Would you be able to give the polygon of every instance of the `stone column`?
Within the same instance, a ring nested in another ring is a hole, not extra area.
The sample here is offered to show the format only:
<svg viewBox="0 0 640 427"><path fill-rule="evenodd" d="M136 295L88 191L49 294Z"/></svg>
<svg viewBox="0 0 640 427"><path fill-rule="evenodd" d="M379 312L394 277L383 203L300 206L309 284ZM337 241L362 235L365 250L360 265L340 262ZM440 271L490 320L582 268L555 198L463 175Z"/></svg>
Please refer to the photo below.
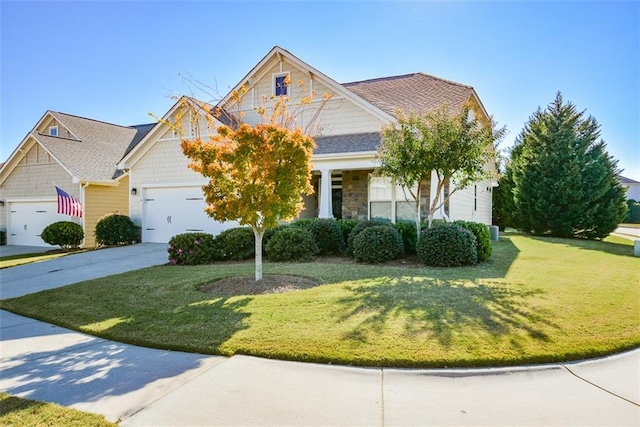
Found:
<svg viewBox="0 0 640 427"><path fill-rule="evenodd" d="M332 209L331 170L327 169L321 169L321 179L319 197L319 211L318 218L333 218Z"/></svg>

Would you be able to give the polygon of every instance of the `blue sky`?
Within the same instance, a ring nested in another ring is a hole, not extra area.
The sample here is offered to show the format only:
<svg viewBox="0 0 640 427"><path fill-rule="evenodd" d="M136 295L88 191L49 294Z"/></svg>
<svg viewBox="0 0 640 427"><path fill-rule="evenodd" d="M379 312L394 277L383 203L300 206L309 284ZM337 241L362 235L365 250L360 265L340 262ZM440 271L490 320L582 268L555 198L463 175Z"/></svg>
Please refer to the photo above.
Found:
<svg viewBox="0 0 640 427"><path fill-rule="evenodd" d="M172 105L171 95L190 94L191 87L183 76L188 75L216 87L224 95L275 45L281 46L340 83L420 71L473 86L497 122L508 127L509 134L500 146L509 147L535 109L548 105L560 90L566 99L597 119L609 151L619 162L625 176L640 181L640 1L491 2L381 2L173 2L169 1L109 2L17 2L0 0L1 61L0 116L0 162L6 159L45 112L49 109L124 125L153 122L148 113L163 115Z"/></svg>

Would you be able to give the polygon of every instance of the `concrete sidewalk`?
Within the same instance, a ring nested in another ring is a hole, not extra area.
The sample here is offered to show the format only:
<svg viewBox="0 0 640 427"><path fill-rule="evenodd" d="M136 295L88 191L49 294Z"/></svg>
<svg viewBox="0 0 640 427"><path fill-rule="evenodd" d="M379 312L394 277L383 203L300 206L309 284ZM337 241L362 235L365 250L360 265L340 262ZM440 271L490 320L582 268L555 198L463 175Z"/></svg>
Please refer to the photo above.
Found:
<svg viewBox="0 0 640 427"><path fill-rule="evenodd" d="M111 421L121 420L123 426L187 425L403 425L640 425L640 349L604 359L577 363L498 369L434 370L411 370L345 367L277 361L244 356L228 358L150 349L103 340L0 310L0 391L27 398L52 402L104 415ZM147 244L82 253L0 271L0 298L6 298L166 262L166 245Z"/></svg>
<svg viewBox="0 0 640 427"><path fill-rule="evenodd" d="M566 364L496 369L418 370L359 368L278 361L242 356L229 358L149 349L104 340L5 312L0 312L1 335L0 391L32 399L48 401L104 415L111 421L122 420L122 426L167 426L254 425L258 426L307 425L365 425L370 426L405 425L620 425L637 426L640 422L640 393L638 389L640 349L600 360Z"/></svg>

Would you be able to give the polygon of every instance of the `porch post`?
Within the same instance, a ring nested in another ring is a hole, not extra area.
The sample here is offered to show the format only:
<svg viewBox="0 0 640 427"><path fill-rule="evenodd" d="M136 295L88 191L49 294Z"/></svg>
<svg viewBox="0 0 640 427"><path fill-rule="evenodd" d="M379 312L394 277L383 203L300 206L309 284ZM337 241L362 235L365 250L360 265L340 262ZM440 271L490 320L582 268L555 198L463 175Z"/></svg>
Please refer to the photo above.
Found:
<svg viewBox="0 0 640 427"><path fill-rule="evenodd" d="M332 209L332 202L331 179L331 170L327 169L321 169L321 181L319 199L319 207L318 218L333 218Z"/></svg>

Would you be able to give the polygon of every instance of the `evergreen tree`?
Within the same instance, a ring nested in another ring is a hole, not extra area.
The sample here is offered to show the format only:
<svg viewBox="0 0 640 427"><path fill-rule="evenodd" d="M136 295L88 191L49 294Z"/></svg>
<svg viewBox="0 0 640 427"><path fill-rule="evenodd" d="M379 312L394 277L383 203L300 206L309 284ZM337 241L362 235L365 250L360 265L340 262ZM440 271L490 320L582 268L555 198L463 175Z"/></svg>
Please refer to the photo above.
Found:
<svg viewBox="0 0 640 427"><path fill-rule="evenodd" d="M564 102L559 92L554 100L543 112L540 108L533 114L516 140L517 149L514 153L511 164L513 180L513 198L515 209L515 221L520 228L533 234L566 237L603 238L616 228L626 214L624 190L616 178L618 172L617 163L606 151L606 145L600 138L599 124L592 116L584 118L584 111L579 113L573 104Z"/></svg>

